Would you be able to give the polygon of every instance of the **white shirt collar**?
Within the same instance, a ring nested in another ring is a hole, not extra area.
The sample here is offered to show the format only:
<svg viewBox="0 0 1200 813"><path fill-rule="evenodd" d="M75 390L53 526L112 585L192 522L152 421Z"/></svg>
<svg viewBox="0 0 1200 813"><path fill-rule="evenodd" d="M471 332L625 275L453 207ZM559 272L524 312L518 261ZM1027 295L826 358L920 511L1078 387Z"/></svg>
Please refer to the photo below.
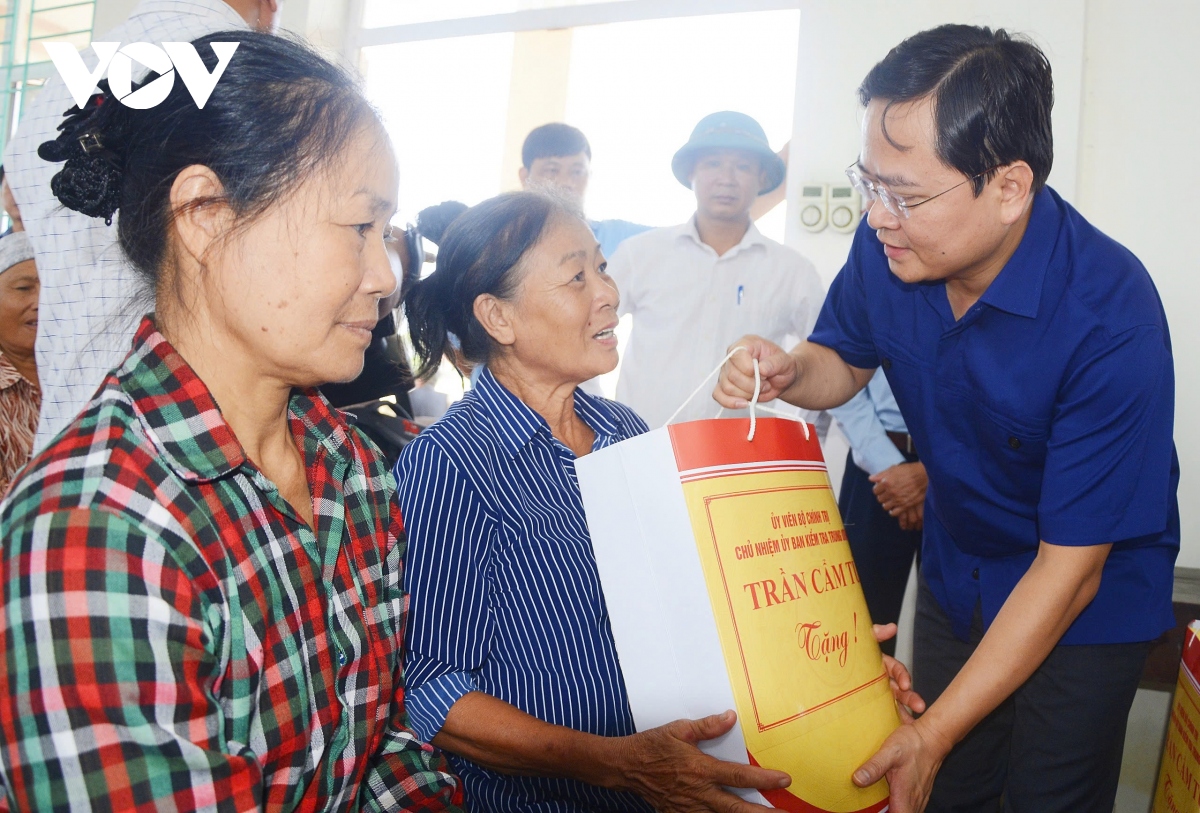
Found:
<svg viewBox="0 0 1200 813"><path fill-rule="evenodd" d="M768 240L757 228L752 220L741 241L720 258L722 259L729 258L749 249L754 246L768 247ZM686 222L674 228L677 239L684 238L689 239L696 245L707 251L716 253L712 248L703 242L698 232L695 214Z"/></svg>

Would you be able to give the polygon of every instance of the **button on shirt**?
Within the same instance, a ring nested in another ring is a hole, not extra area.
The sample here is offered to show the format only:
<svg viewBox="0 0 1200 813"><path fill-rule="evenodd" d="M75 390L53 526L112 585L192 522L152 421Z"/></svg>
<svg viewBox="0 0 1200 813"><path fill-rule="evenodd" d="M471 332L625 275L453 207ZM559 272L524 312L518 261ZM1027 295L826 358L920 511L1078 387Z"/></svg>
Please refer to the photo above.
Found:
<svg viewBox="0 0 1200 813"><path fill-rule="evenodd" d="M757 334L787 348L811 331L824 297L823 287L813 265L795 251L764 237L752 223L740 243L719 257L714 249L701 241L694 218L683 225L655 230L627 239L609 261L608 272L620 287L620 314L633 314L632 333L623 353L616 400L631 406L653 429L662 426L726 355L728 346L746 334ZM679 413L678 422L715 417L719 408L706 387ZM745 415L746 411L724 411L725 416Z"/></svg>
<svg viewBox="0 0 1200 813"><path fill-rule="evenodd" d="M1048 187L1037 194L1022 243L977 303L956 322L943 284L906 284L890 273L883 248L865 221L856 234L848 261L835 280L811 341L831 347L853 367L884 369L929 475L921 565L927 582L961 638L966 640L974 608L979 602L988 625L1034 560L1040 540L1057 545L1113 544L1097 595L1060 640L1066 645L1148 641L1175 625L1171 607L1174 562L1181 537L1176 493L1179 473L1172 437L1174 397L1173 363L1165 314L1148 272L1129 251L1100 232Z"/></svg>
<svg viewBox="0 0 1200 813"><path fill-rule="evenodd" d="M420 736L430 741L443 726L449 709L464 695L475 690L499 698L541 720L597 735L618 736L635 733L575 473L575 455L552 435L544 419L505 388L485 368L475 388L404 449L396 468L398 495L409 538L405 583L411 598L406 665L410 721ZM650 810L639 798L564 779L504 776L451 753L451 764L463 780L468 808L504 813ZM575 390L575 413L595 432L594 451L645 432L646 426L628 407Z"/></svg>
<svg viewBox="0 0 1200 813"><path fill-rule="evenodd" d="M63 207L51 191L51 179L64 165L42 160L36 153L40 143L56 138L66 110L75 105L63 80L55 72L34 98L4 156L5 175L20 210L36 260L41 284L36 351L43 402L34 449L41 449L81 411L110 370L118 366L127 353L142 313L135 301L145 286L116 243L119 212L111 225ZM95 40L126 43L175 41L188 42L214 32L247 28L245 21L223 0L142 0L125 23Z"/></svg>
<svg viewBox="0 0 1200 813"><path fill-rule="evenodd" d="M887 432L908 433L907 427L882 369L875 372L868 385L842 406L827 411L837 421L850 446L854 463L871 476L907 461L889 437Z"/></svg>
<svg viewBox="0 0 1200 813"><path fill-rule="evenodd" d="M246 456L204 384L147 319L138 331L133 351L75 422L18 477L0 515L3 635L0 640L0 775L12 810L449 811L458 786L441 756L406 728L402 674L403 596L401 590L402 526L393 502L394 484L382 458L312 391L294 393L289 408L290 429L303 457L316 521L311 528Z"/></svg>

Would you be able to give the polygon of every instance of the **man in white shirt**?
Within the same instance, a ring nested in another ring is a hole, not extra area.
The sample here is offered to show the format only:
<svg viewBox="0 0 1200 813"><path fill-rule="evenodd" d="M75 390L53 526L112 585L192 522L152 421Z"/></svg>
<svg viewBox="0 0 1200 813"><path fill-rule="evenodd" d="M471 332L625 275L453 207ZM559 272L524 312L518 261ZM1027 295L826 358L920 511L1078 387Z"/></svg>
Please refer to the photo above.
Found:
<svg viewBox="0 0 1200 813"><path fill-rule="evenodd" d="M809 335L825 295L815 267L797 252L763 236L753 224L750 211L758 196L776 189L785 180L786 166L771 148L761 127L751 116L725 111L704 117L671 162L675 178L695 192L698 210L687 223L628 237L609 260L608 271L620 288L620 314L633 314L632 333L623 354L616 399L635 409L653 429L663 425L723 358L729 346L744 333L801 339ZM718 409L705 389L679 413L678 421L715 417Z"/></svg>
<svg viewBox="0 0 1200 813"><path fill-rule="evenodd" d="M74 103L62 79L56 75L46 82L23 118L3 157L6 177L18 205L35 255L41 281L36 355L42 390L42 407L34 451L40 450L81 410L110 369L118 365L127 352L142 313L153 306L136 300L141 289L137 276L123 256L117 242L117 221L106 227L103 221L63 208L51 192L50 181L62 166L38 158L37 147L57 135L56 129ZM123 24L94 40L105 42L187 42L214 32L252 27L265 32L276 27L281 0L143 0Z"/></svg>
<svg viewBox="0 0 1200 813"><path fill-rule="evenodd" d="M523 189L552 188L562 191L583 207L590 179L592 151L588 140L583 132L574 126L559 122L551 122L535 128L527 135L522 147L522 165L517 174ZM617 219L589 220L589 224L599 243L603 255L609 259L625 239L649 230L654 227ZM752 219L757 220L784 200L785 195L782 183L777 189L757 197L750 213ZM786 165L789 148L786 144L777 154Z"/></svg>

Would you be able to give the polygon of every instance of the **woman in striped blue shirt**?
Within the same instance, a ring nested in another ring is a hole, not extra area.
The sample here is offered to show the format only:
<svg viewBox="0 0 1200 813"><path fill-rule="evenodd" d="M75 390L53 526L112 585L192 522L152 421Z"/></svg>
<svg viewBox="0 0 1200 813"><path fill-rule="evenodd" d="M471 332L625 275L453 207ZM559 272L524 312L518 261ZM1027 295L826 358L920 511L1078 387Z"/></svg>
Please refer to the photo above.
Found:
<svg viewBox="0 0 1200 813"><path fill-rule="evenodd" d="M410 331L426 376L436 369L452 332L469 360L487 365L475 389L405 449L397 466L398 495L409 538L405 585L411 596L406 667L410 721L420 735L446 750L464 781L468 807L477 811L641 811L651 809L724 809L739 800L719 786L778 787L787 783L786 774L716 761L696 749L698 740L719 736L733 725L732 713L635 734L573 467L575 458L646 431L646 424L625 406L584 393L577 385L615 367L618 293L586 222L564 203L538 194L516 193L486 201L458 218L442 237L436 270L405 299Z"/></svg>
<svg viewBox="0 0 1200 813"><path fill-rule="evenodd" d="M564 202L537 194L514 193L489 200L461 215L440 238L436 271L405 297L409 326L424 377L435 371L454 334L467 361L486 365L474 389L404 450L396 469L399 501L409 537L405 585L410 595L406 667L410 723L419 736L446 750L464 782L467 808L477 811L571 813L579 811L760 811L721 787L772 788L788 785L787 774L709 758L695 746L732 728L733 712L636 733L629 709L574 469L576 458L646 431L645 423L624 405L583 393L579 384L616 367L617 290L587 223ZM908 689L907 676L899 666L898 681Z"/></svg>

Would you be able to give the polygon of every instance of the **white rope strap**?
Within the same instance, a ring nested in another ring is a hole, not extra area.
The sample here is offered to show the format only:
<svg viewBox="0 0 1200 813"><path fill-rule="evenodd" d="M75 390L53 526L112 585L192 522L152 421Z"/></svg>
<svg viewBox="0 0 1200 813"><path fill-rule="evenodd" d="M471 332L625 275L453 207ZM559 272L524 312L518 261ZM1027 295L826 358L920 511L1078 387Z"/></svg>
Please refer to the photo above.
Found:
<svg viewBox="0 0 1200 813"><path fill-rule="evenodd" d="M801 424L806 441L810 439L810 432L807 422L798 416L761 405L757 402L761 394L761 377L759 360L755 357L753 364L755 383L753 394L748 406L750 425L747 441L753 441L756 433L757 411L760 410L781 417L797 421ZM709 382L738 351L743 351L748 349L740 345L732 349L685 400L666 422L668 424L672 423L689 403L700 393ZM720 418L724 411L723 407L718 410L716 417Z"/></svg>
<svg viewBox="0 0 1200 813"><path fill-rule="evenodd" d="M739 345L731 350L721 361L696 388L680 405L678 409L667 419L666 424L672 423L689 403L699 394L713 377L718 374L728 360L735 354L740 351L746 351L745 347Z"/></svg>
<svg viewBox="0 0 1200 813"><path fill-rule="evenodd" d="M756 431L756 408L761 391L761 377L759 359L752 359L755 383L752 397L749 404L749 409L750 425L747 440L753 441Z"/></svg>

